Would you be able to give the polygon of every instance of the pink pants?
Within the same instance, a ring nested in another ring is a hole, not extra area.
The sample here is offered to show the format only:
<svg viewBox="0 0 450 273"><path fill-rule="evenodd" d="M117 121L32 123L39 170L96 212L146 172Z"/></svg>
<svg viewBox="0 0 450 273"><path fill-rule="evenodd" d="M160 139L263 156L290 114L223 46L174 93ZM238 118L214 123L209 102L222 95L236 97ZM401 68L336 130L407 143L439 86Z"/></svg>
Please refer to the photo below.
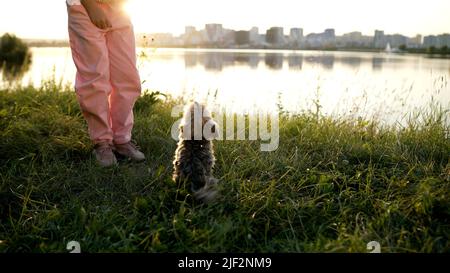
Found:
<svg viewBox="0 0 450 273"><path fill-rule="evenodd" d="M106 141L110 143L123 144L131 141L131 132L134 124L133 109L135 102L140 95L141 89L141 83L136 66L136 58L135 39L132 25L129 19L118 6L113 6L101 4L112 24L112 28L104 30L98 28L91 22L86 10L82 5L68 6L69 30L70 43L73 59L77 68L75 88L80 106L88 125L90 137L95 144Z"/></svg>

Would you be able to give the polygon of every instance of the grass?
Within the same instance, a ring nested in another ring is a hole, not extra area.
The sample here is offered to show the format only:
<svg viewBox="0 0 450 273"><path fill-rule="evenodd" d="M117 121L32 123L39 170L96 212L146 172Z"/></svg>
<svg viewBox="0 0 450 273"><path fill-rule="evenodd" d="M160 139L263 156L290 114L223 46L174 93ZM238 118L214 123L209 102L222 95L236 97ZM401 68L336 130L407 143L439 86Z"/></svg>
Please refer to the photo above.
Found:
<svg viewBox="0 0 450 273"><path fill-rule="evenodd" d="M174 100L159 100L157 95L148 93L140 98L135 107L136 120L134 136L149 160L138 164L123 161L117 168L103 169L97 166L93 157L86 127L73 91L50 82L41 88L21 87L0 91L0 252L68 252L65 245L71 240L80 241L82 252L367 252L366 243L374 240L380 242L382 252L450 252L450 149L448 111L431 111L420 115L422 121L412 121L403 129L382 127L373 122L324 117L308 114L280 117L280 149L270 153L260 152L258 141L228 141L216 142L217 165L214 172L221 181L221 201L210 205L197 204L171 181L172 161L176 143L169 135L174 120L170 114Z"/></svg>

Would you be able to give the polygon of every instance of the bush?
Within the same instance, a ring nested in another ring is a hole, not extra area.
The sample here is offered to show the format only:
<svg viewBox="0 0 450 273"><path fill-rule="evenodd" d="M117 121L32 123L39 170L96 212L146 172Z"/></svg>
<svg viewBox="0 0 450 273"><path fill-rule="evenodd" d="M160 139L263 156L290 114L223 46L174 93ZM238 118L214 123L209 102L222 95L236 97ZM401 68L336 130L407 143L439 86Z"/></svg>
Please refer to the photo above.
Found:
<svg viewBox="0 0 450 273"><path fill-rule="evenodd" d="M1 67L5 69L6 72L11 72L15 74L22 71L26 71L31 63L32 54L29 50L28 46L20 39L13 35L6 33L0 39L0 61Z"/></svg>
<svg viewBox="0 0 450 273"><path fill-rule="evenodd" d="M436 47L432 46L427 49L427 53L432 54L436 53Z"/></svg>

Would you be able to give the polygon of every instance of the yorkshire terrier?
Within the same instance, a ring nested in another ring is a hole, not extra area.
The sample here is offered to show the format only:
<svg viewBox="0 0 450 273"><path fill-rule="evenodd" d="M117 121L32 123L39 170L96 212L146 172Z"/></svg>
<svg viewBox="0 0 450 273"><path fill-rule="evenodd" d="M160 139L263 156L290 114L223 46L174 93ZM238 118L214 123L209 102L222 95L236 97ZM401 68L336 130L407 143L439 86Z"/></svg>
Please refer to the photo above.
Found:
<svg viewBox="0 0 450 273"><path fill-rule="evenodd" d="M175 153L173 179L176 183L189 186L194 198L204 203L208 203L214 200L218 194L217 189L218 180L212 176L212 172L215 162L214 150L212 140L218 136L218 129L217 123L213 120L211 115L204 105L195 102L187 107L180 125L179 142Z"/></svg>

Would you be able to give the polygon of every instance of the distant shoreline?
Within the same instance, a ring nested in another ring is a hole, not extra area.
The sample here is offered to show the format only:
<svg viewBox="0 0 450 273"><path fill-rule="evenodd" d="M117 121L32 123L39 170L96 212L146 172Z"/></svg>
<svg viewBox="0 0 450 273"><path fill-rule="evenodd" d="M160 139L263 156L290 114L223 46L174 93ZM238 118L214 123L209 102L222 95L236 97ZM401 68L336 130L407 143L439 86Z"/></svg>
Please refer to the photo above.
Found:
<svg viewBox="0 0 450 273"><path fill-rule="evenodd" d="M187 47L166 46L162 47L145 47L152 49L185 49L208 50L242 50L249 51L253 50L270 51L276 50L279 51L312 51L335 52L346 52L369 53L386 53L398 55L424 55L429 56L435 58L441 58L445 59L450 58L450 54L443 54L439 52L435 52L431 53L425 51L427 50L425 49L418 51L410 51L390 52L382 51L384 50L365 48L344 48L322 49L300 49L278 48L238 48L204 47ZM31 44L28 44L30 48L66 48L70 47L69 44L65 45L35 45ZM139 48L143 48L145 46L138 46Z"/></svg>

